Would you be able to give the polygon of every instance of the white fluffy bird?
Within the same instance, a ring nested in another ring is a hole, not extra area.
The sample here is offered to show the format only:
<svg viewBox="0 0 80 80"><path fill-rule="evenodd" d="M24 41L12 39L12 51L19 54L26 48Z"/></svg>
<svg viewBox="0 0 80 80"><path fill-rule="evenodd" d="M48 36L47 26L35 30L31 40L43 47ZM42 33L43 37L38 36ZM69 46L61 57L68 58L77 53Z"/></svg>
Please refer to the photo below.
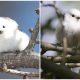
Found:
<svg viewBox="0 0 80 80"><path fill-rule="evenodd" d="M11 18L5 17L0 17L0 52L5 52L18 50L21 51L25 49L28 45L29 43L29 39L28 35L18 29L18 25L16 21L12 20Z"/></svg>
<svg viewBox="0 0 80 80"><path fill-rule="evenodd" d="M76 9L72 9L68 12L70 13L66 13L64 19L63 23L65 31L66 31L68 40L68 45L77 49L77 47L80 51L80 10ZM73 71L77 73L79 73L80 69L80 67L74 67L76 68L72 68L72 72ZM75 54L77 53L75 52L74 52Z"/></svg>
<svg viewBox="0 0 80 80"><path fill-rule="evenodd" d="M80 10L76 9L71 9L67 14L66 12L63 23L65 31L69 34L74 34L80 32Z"/></svg>
<svg viewBox="0 0 80 80"><path fill-rule="evenodd" d="M67 39L68 47L71 47L80 49L80 10L76 9L71 9L69 12L64 15L63 26L64 24L64 29L67 35ZM62 32L62 28L60 28L58 29L57 38L60 43L62 42L62 37L63 33Z"/></svg>

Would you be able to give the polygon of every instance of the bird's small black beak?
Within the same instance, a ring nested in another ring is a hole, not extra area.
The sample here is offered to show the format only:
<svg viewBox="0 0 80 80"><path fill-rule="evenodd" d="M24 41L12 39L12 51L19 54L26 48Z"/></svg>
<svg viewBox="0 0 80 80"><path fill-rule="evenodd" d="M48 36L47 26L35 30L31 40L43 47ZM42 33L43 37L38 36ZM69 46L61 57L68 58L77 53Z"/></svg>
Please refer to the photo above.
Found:
<svg viewBox="0 0 80 80"><path fill-rule="evenodd" d="M0 34L2 34L4 32L0 30Z"/></svg>

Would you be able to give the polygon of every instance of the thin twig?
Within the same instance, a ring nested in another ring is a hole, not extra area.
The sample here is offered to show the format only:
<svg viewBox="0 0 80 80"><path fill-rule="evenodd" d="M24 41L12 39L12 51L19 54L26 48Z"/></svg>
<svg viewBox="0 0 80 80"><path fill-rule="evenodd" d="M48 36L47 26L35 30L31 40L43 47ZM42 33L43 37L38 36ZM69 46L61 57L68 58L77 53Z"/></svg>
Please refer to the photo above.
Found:
<svg viewBox="0 0 80 80"><path fill-rule="evenodd" d="M80 63L80 55L70 56L72 55L66 55L66 63ZM62 56L41 56L43 57L50 60L55 63L61 63L62 61Z"/></svg>
<svg viewBox="0 0 80 80"><path fill-rule="evenodd" d="M27 48L28 49L32 50L35 45L38 33L39 33L39 19L38 19L34 29L33 29L31 37L29 44Z"/></svg>
<svg viewBox="0 0 80 80"><path fill-rule="evenodd" d="M45 49L45 52L51 50L61 52L63 52L64 48L64 47L54 45L54 44L49 43L45 42L41 42L41 47L44 51ZM71 48L67 48L67 54L75 55L74 50ZM77 56L79 54L80 56L80 50L77 50L76 52ZM43 54L44 54L44 53L43 52Z"/></svg>

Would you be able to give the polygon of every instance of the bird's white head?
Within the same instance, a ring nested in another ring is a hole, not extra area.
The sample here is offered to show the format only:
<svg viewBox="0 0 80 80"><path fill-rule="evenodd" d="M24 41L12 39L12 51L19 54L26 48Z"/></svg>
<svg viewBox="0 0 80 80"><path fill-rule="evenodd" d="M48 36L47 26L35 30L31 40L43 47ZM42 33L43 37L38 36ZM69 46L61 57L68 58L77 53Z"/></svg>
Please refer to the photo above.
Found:
<svg viewBox="0 0 80 80"><path fill-rule="evenodd" d="M74 33L74 34L78 32L80 32L80 10L73 8L75 9L71 9L67 14L66 12L63 23L64 26L66 31L70 34Z"/></svg>
<svg viewBox="0 0 80 80"><path fill-rule="evenodd" d="M72 17L78 20L80 19L80 10L73 8L75 9L71 9L69 13L71 16Z"/></svg>
<svg viewBox="0 0 80 80"><path fill-rule="evenodd" d="M17 22L10 18L6 17L0 17L0 37L1 35L5 35L10 36L8 35L12 36L10 35L14 34L14 32L18 29L18 25Z"/></svg>

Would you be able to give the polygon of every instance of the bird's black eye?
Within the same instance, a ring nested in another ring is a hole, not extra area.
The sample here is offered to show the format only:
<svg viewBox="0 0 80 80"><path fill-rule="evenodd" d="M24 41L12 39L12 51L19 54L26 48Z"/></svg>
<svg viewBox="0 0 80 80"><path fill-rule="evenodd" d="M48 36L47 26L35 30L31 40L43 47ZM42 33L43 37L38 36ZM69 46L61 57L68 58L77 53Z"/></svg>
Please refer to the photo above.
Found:
<svg viewBox="0 0 80 80"><path fill-rule="evenodd" d="M5 26L2 27L5 28Z"/></svg>
<svg viewBox="0 0 80 80"><path fill-rule="evenodd" d="M77 17L77 19L80 19L80 17Z"/></svg>
<svg viewBox="0 0 80 80"><path fill-rule="evenodd" d="M76 16L72 14L72 17L74 17Z"/></svg>

